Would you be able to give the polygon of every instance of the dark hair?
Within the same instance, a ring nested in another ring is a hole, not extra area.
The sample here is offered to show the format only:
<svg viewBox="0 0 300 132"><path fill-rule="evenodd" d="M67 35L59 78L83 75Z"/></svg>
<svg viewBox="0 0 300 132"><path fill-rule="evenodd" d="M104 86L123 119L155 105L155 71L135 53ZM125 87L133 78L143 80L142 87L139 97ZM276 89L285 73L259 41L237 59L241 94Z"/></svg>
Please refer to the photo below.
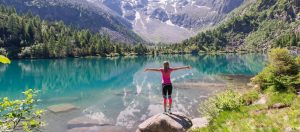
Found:
<svg viewBox="0 0 300 132"><path fill-rule="evenodd" d="M167 72L169 69L169 62L168 61L164 61L163 65L164 67L164 72Z"/></svg>

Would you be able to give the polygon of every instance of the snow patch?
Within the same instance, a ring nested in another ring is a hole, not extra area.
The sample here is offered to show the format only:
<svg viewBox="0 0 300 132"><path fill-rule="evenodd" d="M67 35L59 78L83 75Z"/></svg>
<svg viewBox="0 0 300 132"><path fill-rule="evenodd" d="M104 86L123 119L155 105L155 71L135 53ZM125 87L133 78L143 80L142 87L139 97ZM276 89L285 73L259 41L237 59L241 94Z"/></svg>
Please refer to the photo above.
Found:
<svg viewBox="0 0 300 132"><path fill-rule="evenodd" d="M98 0L86 0L86 1L91 3L100 2Z"/></svg>
<svg viewBox="0 0 300 132"><path fill-rule="evenodd" d="M167 0L159 0L159 3L162 4L166 5L167 3L166 4Z"/></svg>
<svg viewBox="0 0 300 132"><path fill-rule="evenodd" d="M192 2L191 0L191 5L193 5L197 2L193 0Z"/></svg>
<svg viewBox="0 0 300 132"><path fill-rule="evenodd" d="M210 10L212 8L205 6L203 6L195 5L197 8Z"/></svg>
<svg viewBox="0 0 300 132"><path fill-rule="evenodd" d="M168 19L165 23L171 26L177 26L175 25L169 20Z"/></svg>
<svg viewBox="0 0 300 132"><path fill-rule="evenodd" d="M139 12L137 10L135 16L137 17L135 18L136 20L137 21L141 19L141 16Z"/></svg>
<svg viewBox="0 0 300 132"><path fill-rule="evenodd" d="M146 22L149 23L150 21L151 20L149 16L146 18Z"/></svg>
<svg viewBox="0 0 300 132"><path fill-rule="evenodd" d="M122 17L125 18L125 17L126 9L125 11L124 6L125 2L123 1L121 1L121 5Z"/></svg>
<svg viewBox="0 0 300 132"><path fill-rule="evenodd" d="M134 25L137 25L139 21L139 23L143 25L141 26L144 28L146 28L146 27L142 19L140 18L142 18L140 13L141 12L137 11L136 10L135 17Z"/></svg>
<svg viewBox="0 0 300 132"><path fill-rule="evenodd" d="M174 9L175 15L177 12L177 3L175 2L172 6Z"/></svg>

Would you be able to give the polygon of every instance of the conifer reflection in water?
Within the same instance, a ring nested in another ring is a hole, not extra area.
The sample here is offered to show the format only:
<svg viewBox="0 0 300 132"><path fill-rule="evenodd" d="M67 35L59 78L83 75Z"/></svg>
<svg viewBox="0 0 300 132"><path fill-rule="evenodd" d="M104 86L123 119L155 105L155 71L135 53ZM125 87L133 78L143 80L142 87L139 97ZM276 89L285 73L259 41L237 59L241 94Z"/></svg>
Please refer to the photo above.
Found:
<svg viewBox="0 0 300 132"><path fill-rule="evenodd" d="M190 71L180 71L172 74L172 79L174 83L174 111L180 111L192 116L198 115L197 108L199 103L217 90L223 90L212 85L223 86L229 81L228 77L239 75L248 76L254 75L260 71L264 65L263 63L266 58L260 54L247 54L243 55L231 54L224 54L222 55L199 55L195 56L189 55L170 55L151 57L130 57L108 58L85 58L49 60L14 60L11 64L4 67L0 65L0 97L7 96L15 98L23 91L27 88L35 88L41 90L40 97L42 101L40 105L44 107L61 103L70 103L78 107L78 109L65 113L55 114L51 113L47 114L47 120L48 125L45 131L67 131L68 127L66 127L69 121L84 116L92 118L102 118L98 122L105 124L122 126L128 129L134 129L140 121L145 119L150 116L162 111L161 98L161 81L160 74L156 73L143 73L144 67L161 67L161 63L165 60L171 61L171 66L190 65L194 68ZM188 85L192 87L185 87Z"/></svg>

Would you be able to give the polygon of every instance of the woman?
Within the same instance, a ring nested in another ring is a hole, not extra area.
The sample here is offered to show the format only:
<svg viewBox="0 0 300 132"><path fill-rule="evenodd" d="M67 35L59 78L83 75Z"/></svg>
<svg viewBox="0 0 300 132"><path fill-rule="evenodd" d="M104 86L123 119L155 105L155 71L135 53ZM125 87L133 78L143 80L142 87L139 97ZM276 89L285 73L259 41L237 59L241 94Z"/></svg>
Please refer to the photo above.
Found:
<svg viewBox="0 0 300 132"><path fill-rule="evenodd" d="M172 71L174 71L184 69L190 69L193 67L189 66L179 67L171 68L169 67L169 63L168 61L164 61L163 66L163 68L146 68L145 71L150 71L161 72L162 74L162 90L164 105L164 113L171 113L172 99L171 94L172 96L172 85L170 76ZM168 112L166 108L167 104L167 100L168 98L169 105Z"/></svg>

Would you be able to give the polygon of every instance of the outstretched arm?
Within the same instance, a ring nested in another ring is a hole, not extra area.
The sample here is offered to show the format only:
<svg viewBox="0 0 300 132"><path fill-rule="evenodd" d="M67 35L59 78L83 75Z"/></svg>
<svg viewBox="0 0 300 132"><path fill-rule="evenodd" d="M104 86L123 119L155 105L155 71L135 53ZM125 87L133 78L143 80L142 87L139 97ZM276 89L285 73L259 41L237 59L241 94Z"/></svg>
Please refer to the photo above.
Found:
<svg viewBox="0 0 300 132"><path fill-rule="evenodd" d="M146 72L147 71L151 71L160 72L160 69L156 68L145 68L144 72L145 71Z"/></svg>
<svg viewBox="0 0 300 132"><path fill-rule="evenodd" d="M173 70L177 70L186 69L191 69L193 67L189 66L184 66L182 67L177 67L173 68Z"/></svg>

